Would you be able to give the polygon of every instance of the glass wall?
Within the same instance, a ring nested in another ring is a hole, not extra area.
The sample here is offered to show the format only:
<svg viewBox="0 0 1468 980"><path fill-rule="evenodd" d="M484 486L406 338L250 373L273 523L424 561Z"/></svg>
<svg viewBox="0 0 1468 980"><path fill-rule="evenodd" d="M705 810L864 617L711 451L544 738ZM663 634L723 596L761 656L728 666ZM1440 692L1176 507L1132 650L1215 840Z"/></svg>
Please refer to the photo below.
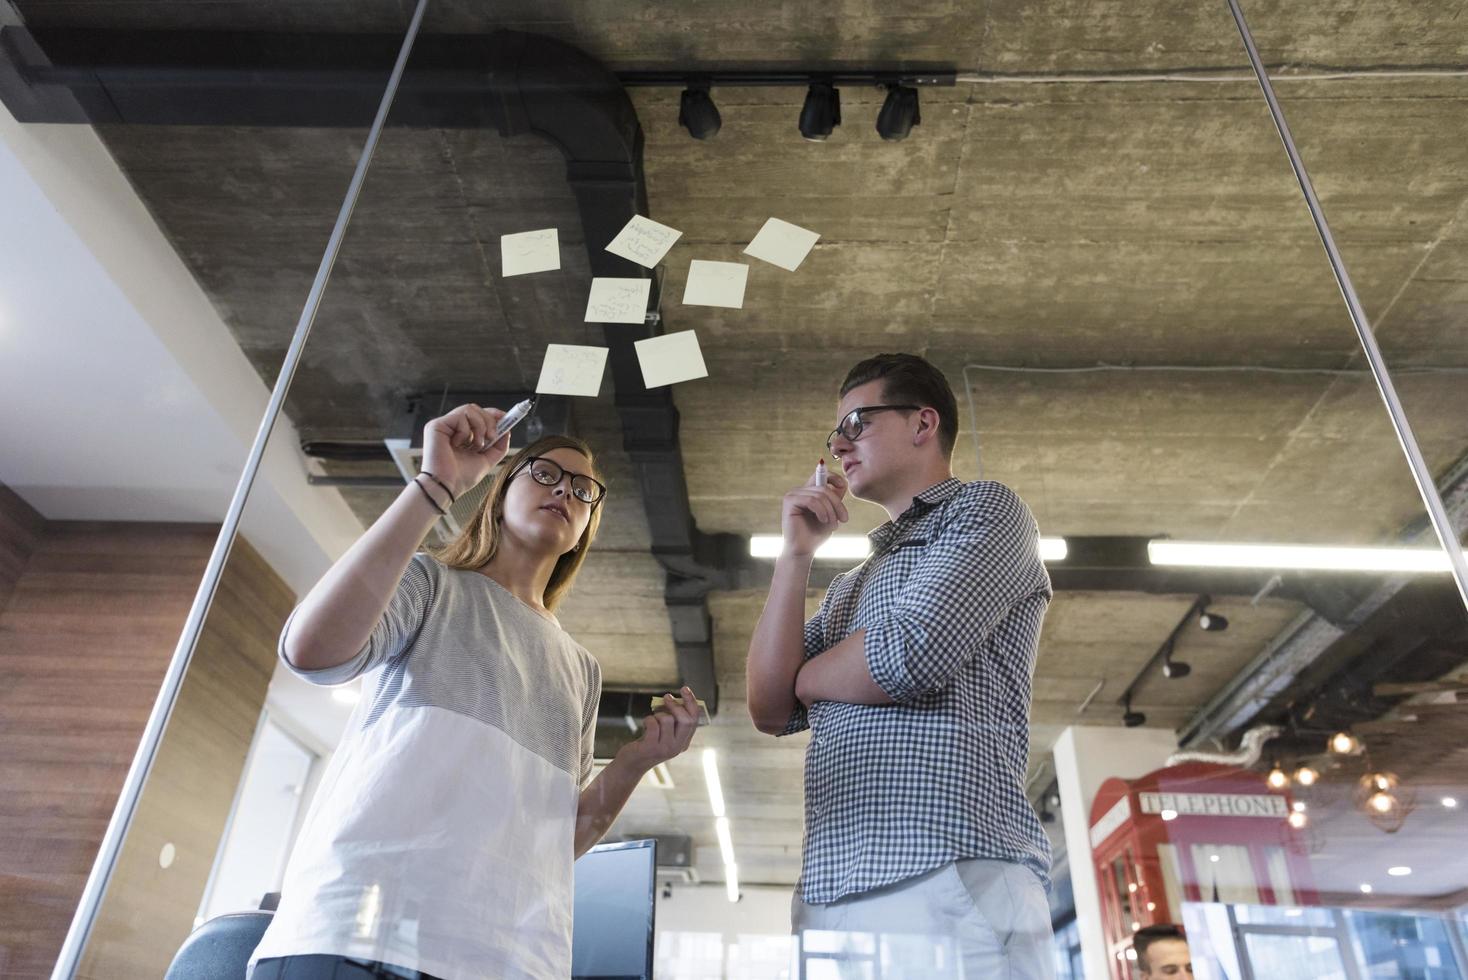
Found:
<svg viewBox="0 0 1468 980"><path fill-rule="evenodd" d="M1026 702L1028 727L1008 731L971 703L944 737L1004 740L1018 813L989 842L1022 825L1054 855L1044 959L1063 980L1165 976L1161 964L1216 978L1459 978L1468 973L1466 617L1321 245L1224 5L1185 11L1159 1L1110 10L945 3L897 13L857 2L690 9L674 19L638 5L434 9L365 172L368 131L408 21L404 7L19 4L0 58L0 348L0 771L15 805L0 817L0 974L102 977L160 976L197 927L290 900L287 867L312 820L346 820L358 790L332 778L368 742L391 672L318 685L281 664L278 644L293 608L397 501L423 502L424 425L465 402L503 410L543 387L550 347L607 350L606 368L575 396L547 391L514 443L560 432L588 440L606 486L601 528L555 625L595 657L602 695L587 737L602 775L660 694L700 670L719 683L712 723L635 789L606 839L658 838L653 973L677 978L972 976L953 937L857 929L790 935L791 903L802 869L821 734L761 735L746 704L747 655L774 574L747 539L781 531L781 500L823 452L846 369L886 349L919 352L944 373L954 396L952 475L1010 487L1036 521L1052 591L1037 644L1020 669L994 654L994 623L973 623L964 667ZM1462 336L1468 176L1461 50L1446 3L1353 12L1254 5L1256 39L1447 510L1468 526L1468 351ZM431 818L474 791L498 803L493 768L469 761L398 796L428 827L403 861L344 899L365 959L419 963L436 924L392 882L435 846ZM649 298L610 326L587 309L613 237L635 212L679 232L664 256L623 270ZM650 388L631 331L694 334L705 376ZM305 309L311 323L226 551L213 549ZM840 530L855 558L814 562L806 602L812 614L837 573L867 560L865 534L893 516L873 495ZM771 216L817 233L793 269L745 253ZM475 518L494 472L424 521L423 548L445 545ZM177 689L145 782L124 782L163 684ZM738 302L699 303L694 261L745 266ZM835 73L844 118L825 139L811 138L808 98ZM536 272L508 235L555 232ZM923 107L904 139L891 129L910 87ZM697 125L705 93L722 113L713 139ZM187 669L169 675L179 637L197 634ZM986 856L970 842L932 862ZM872 772L871 789L913 775Z"/></svg>

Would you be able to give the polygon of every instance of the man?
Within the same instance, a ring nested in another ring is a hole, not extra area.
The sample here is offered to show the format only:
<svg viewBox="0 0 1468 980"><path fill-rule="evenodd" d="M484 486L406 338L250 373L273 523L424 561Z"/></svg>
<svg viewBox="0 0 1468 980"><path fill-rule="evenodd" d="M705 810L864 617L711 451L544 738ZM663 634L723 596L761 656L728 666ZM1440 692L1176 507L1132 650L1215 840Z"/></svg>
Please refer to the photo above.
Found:
<svg viewBox="0 0 1468 980"><path fill-rule="evenodd" d="M1149 926L1137 931L1133 938L1133 947L1136 957L1139 980L1160 980L1164 978L1190 977L1194 976L1189 947L1185 935L1179 926L1168 923Z"/></svg>
<svg viewBox="0 0 1468 980"><path fill-rule="evenodd" d="M757 729L782 736L811 728L805 771L805 844L801 876L792 910L793 929L928 935L958 949L965 977L1052 977L1054 967L1048 903L1049 845L1024 791L1031 685L1038 635L1052 589L1038 554L1038 530L1028 509L1011 490L995 482L962 483L952 476L951 461L958 426L955 396L941 372L919 356L887 353L854 366L842 386L829 449L845 471L820 487L816 478L784 496L782 514L783 548L748 658L748 704ZM891 519L871 533L871 557L832 582L816 615L804 623L804 601L814 552L847 518L846 491L882 506Z"/></svg>

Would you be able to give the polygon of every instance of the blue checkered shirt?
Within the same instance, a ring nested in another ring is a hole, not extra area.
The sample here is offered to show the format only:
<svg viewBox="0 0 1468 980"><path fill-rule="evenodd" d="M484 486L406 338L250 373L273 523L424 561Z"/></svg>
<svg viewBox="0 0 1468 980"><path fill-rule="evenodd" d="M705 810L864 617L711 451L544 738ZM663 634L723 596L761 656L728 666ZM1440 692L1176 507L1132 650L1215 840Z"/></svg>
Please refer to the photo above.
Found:
<svg viewBox="0 0 1468 980"><path fill-rule="evenodd" d="M805 835L800 894L808 904L826 903L920 875L955 860L982 858L1011 861L1031 868L1049 886L1050 844L1025 793L1032 678L1041 623L1053 590L1038 552L1038 528L1027 506L1009 488L994 482L963 483L951 478L920 493L906 513L871 532L872 554L860 565L836 577L803 633L806 659L819 655L858 629L865 629L865 659L873 679L896 703L873 706L821 701L806 709L798 705L782 735L812 729L805 765Z"/></svg>

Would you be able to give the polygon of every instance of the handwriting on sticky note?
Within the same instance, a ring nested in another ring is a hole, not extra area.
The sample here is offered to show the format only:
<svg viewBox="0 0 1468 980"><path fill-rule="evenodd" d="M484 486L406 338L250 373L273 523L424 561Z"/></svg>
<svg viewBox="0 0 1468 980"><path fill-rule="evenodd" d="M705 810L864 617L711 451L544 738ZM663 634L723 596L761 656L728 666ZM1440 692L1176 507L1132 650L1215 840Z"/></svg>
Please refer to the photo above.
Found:
<svg viewBox="0 0 1468 980"><path fill-rule="evenodd" d="M551 344L547 347L536 392L542 394L550 394L594 397L599 394L607 356L607 348L584 346Z"/></svg>
<svg viewBox="0 0 1468 980"><path fill-rule="evenodd" d="M502 264L502 275L506 277L560 269L560 255L557 229L549 228L501 236Z"/></svg>
<svg viewBox="0 0 1468 980"><path fill-rule="evenodd" d="M593 323L644 323L650 294L651 280L643 278L593 278L584 320Z"/></svg>
<svg viewBox="0 0 1468 980"><path fill-rule="evenodd" d="M742 305L747 280L748 266L742 263L721 262L695 259L691 261L682 302L686 305L699 305L740 309Z"/></svg>
<svg viewBox="0 0 1468 980"><path fill-rule="evenodd" d="M647 388L653 388L705 377L707 372L695 331L689 330L638 341L634 344Z"/></svg>
<svg viewBox="0 0 1468 980"><path fill-rule="evenodd" d="M771 216L743 252L748 255L791 271L795 271L821 236L817 233Z"/></svg>
<svg viewBox="0 0 1468 980"><path fill-rule="evenodd" d="M655 267L664 257L682 232L639 215L635 215L606 248L607 251L649 268Z"/></svg>

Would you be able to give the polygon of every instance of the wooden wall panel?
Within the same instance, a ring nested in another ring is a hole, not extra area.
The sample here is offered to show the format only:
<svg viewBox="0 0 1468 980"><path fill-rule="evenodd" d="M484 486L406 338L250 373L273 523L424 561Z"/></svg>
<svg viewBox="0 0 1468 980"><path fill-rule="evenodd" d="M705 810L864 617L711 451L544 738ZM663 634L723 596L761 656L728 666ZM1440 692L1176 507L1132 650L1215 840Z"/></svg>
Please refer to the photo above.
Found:
<svg viewBox="0 0 1468 980"><path fill-rule="evenodd" d="M57 523L45 524L0 616L0 859L0 976L21 980L48 977L213 545L216 528L195 525ZM248 545L239 542L191 667L87 953L83 975L111 978L157 976L191 927L269 680L275 638L292 601L288 589ZM163 834L176 845L180 857L167 872L157 866Z"/></svg>
<svg viewBox="0 0 1468 980"><path fill-rule="evenodd" d="M276 641L295 600L291 591L246 542L239 540L228 563L159 752L78 975L92 980L162 976L175 952L192 929L265 699L276 658ZM175 862L165 871L158 856L166 843L175 846Z"/></svg>
<svg viewBox="0 0 1468 980"><path fill-rule="evenodd" d="M4 484L0 484L0 611L4 608L44 529L45 519L27 503Z"/></svg>

